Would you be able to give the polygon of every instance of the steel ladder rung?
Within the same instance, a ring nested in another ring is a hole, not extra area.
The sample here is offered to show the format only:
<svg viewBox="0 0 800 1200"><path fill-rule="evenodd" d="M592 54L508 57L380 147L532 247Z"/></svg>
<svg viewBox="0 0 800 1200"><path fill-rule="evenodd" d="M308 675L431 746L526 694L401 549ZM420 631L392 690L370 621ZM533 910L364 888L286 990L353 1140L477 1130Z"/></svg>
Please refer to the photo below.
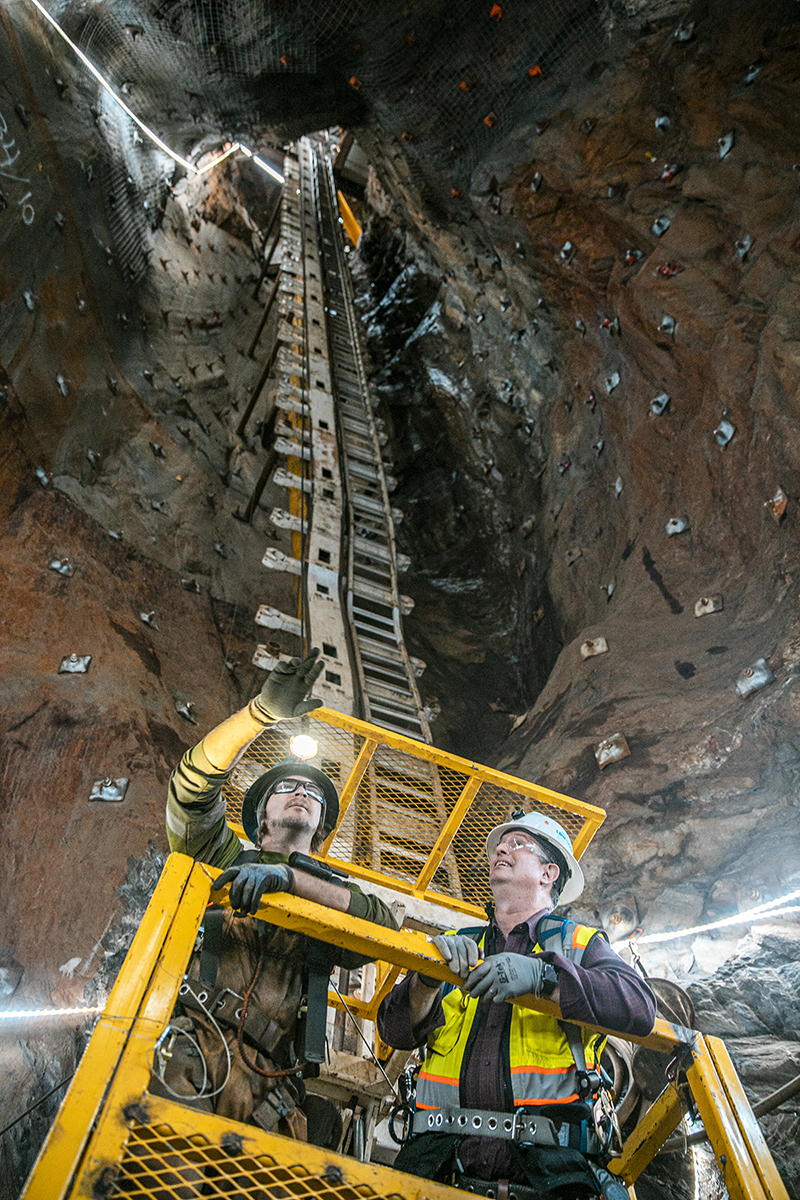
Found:
<svg viewBox="0 0 800 1200"><path fill-rule="evenodd" d="M421 720L410 715L405 726L398 724L396 720L396 715L388 710L384 710L381 705L370 705L370 716L372 723L397 733L409 736L411 727L415 727L422 733Z"/></svg>
<svg viewBox="0 0 800 1200"><path fill-rule="evenodd" d="M387 703L396 704L403 708L413 709L415 706L412 694L406 689L400 689L388 684L384 684L368 677L366 681L366 691L370 699L378 699Z"/></svg>
<svg viewBox="0 0 800 1200"><path fill-rule="evenodd" d="M367 632L375 632L370 623L374 621L374 625L385 626L394 630L394 622L392 618L381 617L380 615L358 608L354 605L352 610L354 615L354 622L357 628L363 628Z"/></svg>

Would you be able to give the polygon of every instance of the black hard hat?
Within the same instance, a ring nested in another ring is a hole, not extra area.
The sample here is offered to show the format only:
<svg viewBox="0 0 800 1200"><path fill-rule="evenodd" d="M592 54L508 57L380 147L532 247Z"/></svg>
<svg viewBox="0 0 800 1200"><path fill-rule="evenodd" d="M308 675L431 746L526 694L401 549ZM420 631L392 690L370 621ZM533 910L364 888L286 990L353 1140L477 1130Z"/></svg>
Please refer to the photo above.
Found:
<svg viewBox="0 0 800 1200"><path fill-rule="evenodd" d="M264 798L270 794L274 785L283 779L303 775L319 785L323 792L323 829L326 835L331 833L337 824L339 815L339 799L337 790L331 778L321 770L301 760L285 760L267 771L251 784L244 797L242 805L242 824L249 840L256 844L258 827L257 812Z"/></svg>

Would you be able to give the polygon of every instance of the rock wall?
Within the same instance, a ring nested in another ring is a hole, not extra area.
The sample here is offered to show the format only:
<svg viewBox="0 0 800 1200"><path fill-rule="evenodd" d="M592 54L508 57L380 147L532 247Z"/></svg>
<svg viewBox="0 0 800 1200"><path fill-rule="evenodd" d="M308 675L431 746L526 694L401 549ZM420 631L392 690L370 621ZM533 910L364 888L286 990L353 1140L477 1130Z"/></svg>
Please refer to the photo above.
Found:
<svg viewBox="0 0 800 1200"><path fill-rule="evenodd" d="M438 9L365 17L365 42L321 101L292 82L291 122L344 113L374 164L356 273L373 384L390 435L402 550L411 556L409 646L430 664L422 682L438 743L605 807L609 816L591 851L582 916L660 931L724 917L798 887L798 660L797 448L798 332L797 3L705 2L599 6L583 24L564 6L559 55L530 62L507 5L501 23L469 26L453 52L453 16ZM235 429L261 364L246 354L258 319L254 251L275 199L243 164L190 184L128 144L84 77L34 29L4 14L2 129L27 189L3 178L0 218L2 369L0 552L4 573L3 798L4 924L0 962L23 1004L67 1003L104 994L139 910L124 889L143 895L159 864L164 781L180 752L251 693L254 608L291 601L281 580L263 580L259 563L268 541L288 551L266 516L284 497L268 489L249 526L238 521L263 466L268 393L242 440ZM735 938L686 939L647 961L691 986L703 1027L724 1033L753 1095L797 1069L792 934L771 932L737 948ZM72 1070L83 1032L65 1027L8 1039L0 1107L9 1121ZM58 1097L2 1146L2 1188L15 1195ZM794 1196L798 1195L795 1117L783 1113L766 1127ZM185 149L204 150L201 107L215 105L213 88L171 126ZM92 783L109 775L131 779L122 805L88 802ZM619 734L631 752L599 769L596 747ZM57 674L69 653L93 656L86 675ZM583 659L580 645L603 637L609 651ZM497 71L474 67L489 37ZM168 122L168 98L152 93L153 116ZM717 597L711 613L695 617L696 601ZM276 101L250 98L262 117Z"/></svg>
<svg viewBox="0 0 800 1200"><path fill-rule="evenodd" d="M448 219L433 219L387 145L372 137L379 177L367 193L374 214L362 244L364 318L377 392L393 432L397 501L408 512L399 536L414 562L417 607L407 627L434 659L437 685L448 673L512 711L493 756L507 769L604 806L610 814L591 855L589 898L599 911L632 887L649 929L690 917L708 917L788 891L797 881L797 465L792 430L796 400L798 232L794 64L799 32L795 6L736 6L723 23L713 5L653 23L620 60L597 63L547 103L532 125L507 131L473 175L471 196L454 198ZM469 704L461 720L450 704L444 722L449 743L465 752L477 722ZM612 735L623 735L630 753L598 765L596 748ZM458 614L437 646L430 597ZM609 651L583 659L579 647L601 637ZM470 635L452 640L458 621Z"/></svg>

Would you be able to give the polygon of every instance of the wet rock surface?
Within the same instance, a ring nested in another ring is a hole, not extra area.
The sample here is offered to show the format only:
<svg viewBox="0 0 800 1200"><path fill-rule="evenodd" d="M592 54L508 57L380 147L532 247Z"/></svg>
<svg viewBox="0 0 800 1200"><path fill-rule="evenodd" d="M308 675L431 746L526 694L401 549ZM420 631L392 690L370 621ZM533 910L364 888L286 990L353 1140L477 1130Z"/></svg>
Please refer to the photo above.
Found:
<svg viewBox="0 0 800 1200"><path fill-rule="evenodd" d="M292 128L347 120L371 157L364 236L353 260L371 379L403 512L398 545L413 561L402 586L417 603L405 625L410 650L429 663L421 685L438 744L602 806L609 814L585 863L589 885L578 914L593 922L625 909L650 934L737 914L796 888L800 757L797 497L798 286L797 3L707 3L628 4L605 14L614 38L594 32L560 73L556 60L497 98L524 52L500 54L509 25L490 27L502 69L495 80L451 59L453 24L383 15L386 55L354 62L350 32L334 81L310 101L297 81L259 100L263 113L285 101ZM164 783L180 753L252 691L253 614L261 602L291 611L293 587L259 565L268 544L291 554L291 541L267 520L286 495L269 485L249 525L240 522L266 458L272 392L266 390L242 438L236 430L271 340L269 327L253 359L247 354L259 317L256 253L277 195L238 160L188 184L168 163L123 145L112 113L68 61L54 82L51 52L34 27L4 28L2 117L27 188L2 178L0 297L0 558L4 575L2 724L4 913L0 966L19 1006L92 1002L108 988L161 862ZM752 1099L798 1072L795 927L786 922L739 947L736 937L695 937L644 957L688 986L703 1030L724 1036ZM72 1070L83 1032L65 1026L4 1044L3 1119L11 1120ZM15 1196L59 1096L3 1141L3 1190ZM762 1118L791 1195L799 1196L796 1108ZM151 115L200 152L204 96L168 124L168 98L153 91ZM693 1181L659 1159L638 1194L694 1196ZM92 783L109 775L131 780L122 804L88 803ZM426 99L421 82L447 61L437 81L470 107ZM599 769L597 746L620 734L631 752ZM57 674L62 657L92 654L87 674ZM467 112L481 127L468 145L451 141L447 125L463 130ZM609 652L582 658L581 645L602 636ZM412 46L425 43L427 59L414 83ZM191 700L197 727L175 710ZM468 58L481 31L458 43ZM262 141L278 161L274 129ZM719 1188L706 1162L703 1189Z"/></svg>

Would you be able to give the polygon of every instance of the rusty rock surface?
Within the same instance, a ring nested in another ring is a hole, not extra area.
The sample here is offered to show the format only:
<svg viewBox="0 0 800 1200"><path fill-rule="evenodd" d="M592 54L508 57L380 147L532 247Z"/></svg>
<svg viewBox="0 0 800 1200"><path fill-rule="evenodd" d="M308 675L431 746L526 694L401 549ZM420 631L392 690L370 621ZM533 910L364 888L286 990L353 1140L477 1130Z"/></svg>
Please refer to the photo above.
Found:
<svg viewBox="0 0 800 1200"><path fill-rule="evenodd" d="M374 390L385 419L404 520L399 539L413 566L403 585L417 603L406 625L410 648L430 664L421 684L439 743L608 809L587 862L588 888L579 915L613 925L623 908L652 933L732 915L797 887L800 666L797 413L800 378L797 48L800 44L797 4L626 4L640 31L618 58L599 40L594 61L578 57L571 78L542 82L518 111L500 106L450 183L441 170L445 128L428 103L419 129L405 130L425 95L393 113L386 106L410 90L404 70L365 85L349 112L374 165L356 279ZM24 969L15 998L27 1004L67 1003L102 992L124 947L125 886L144 894L163 853L163 785L181 751L251 694L252 613L260 602L288 610L294 595L286 580L264 579L260 561L268 542L290 551L267 517L286 497L268 488L250 527L236 521L264 464L269 393L242 440L234 431L262 363L246 354L259 317L252 235L271 211L242 168L225 167L204 184L156 188L159 217L142 218L141 193L106 174L97 129L111 145L111 120L80 72L65 62L63 92L48 73L51 53L32 28L11 35L0 51L8 89L32 117L26 125L0 97L1 119L17 140L31 196L4 181L9 207L0 214L2 366L0 544L3 579L3 912L0 960ZM692 986L707 1028L737 1030L737 1060L754 1095L764 1092L771 1045L787 1073L797 1065L791 1014L755 1012L746 946L713 984L705 978L733 952L729 940L693 938L654 960ZM80 1051L81 1032L65 1027L5 1047L0 1109L10 1120L68 1072ZM119 246L120 210L151 250L134 282ZM3 1148L5 1178L16 1189L29 1163L37 1129ZM108 775L131 779L122 805L89 803L91 783ZM596 746L620 733L631 753L599 769ZM765 939L758 954L780 956L784 991L794 948ZM58 675L62 656L92 654L87 675ZM745 692L761 658L773 677L761 691ZM583 659L581 644L603 636L609 653ZM719 594L724 607L696 618L695 602ZM793 1125L781 1117L780 1146L792 1160ZM176 700L193 701L197 727L176 713ZM675 41L676 25L694 19L691 39ZM76 571L65 577L48 566L67 557ZM717 140L734 131L733 148L721 159ZM724 447L714 433L724 420L734 431ZM666 523L680 517L689 527L670 537Z"/></svg>
<svg viewBox="0 0 800 1200"><path fill-rule="evenodd" d="M441 677L487 678L495 706L512 708L493 757L503 768L608 809L589 861L586 912L605 913L622 891L634 891L645 928L664 928L684 910L674 889L689 889L698 921L787 893L798 882L798 606L797 497L800 491L795 439L800 217L794 153L798 115L793 67L800 34L795 12L741 5L722 23L714 6L696 8L692 40L676 41L674 17L654 22L622 61L601 62L543 105L540 126L508 130L473 175L469 204L454 198L448 220L434 220L379 137L372 148L387 155L366 194L374 213L361 247L365 327L400 486L395 500L408 511L399 536L413 562L409 588L418 604L406 625ZM436 653L430 589L450 590L455 617ZM464 724L449 710L445 736L464 753L477 717L467 700ZM615 733L626 738L631 754L600 769L594 751ZM773 679L761 690L742 694L762 658ZM580 644L602 635L609 653L582 659ZM697 601L720 595L722 610L695 617ZM733 148L721 159L717 140L734 128ZM651 228L661 214L672 222L660 237ZM650 403L665 392L670 400L659 414ZM670 519L685 521L685 531L670 535ZM499 674L490 667L492 653L505 660ZM458 613L470 635L456 639ZM773 512L779 488L789 501Z"/></svg>

